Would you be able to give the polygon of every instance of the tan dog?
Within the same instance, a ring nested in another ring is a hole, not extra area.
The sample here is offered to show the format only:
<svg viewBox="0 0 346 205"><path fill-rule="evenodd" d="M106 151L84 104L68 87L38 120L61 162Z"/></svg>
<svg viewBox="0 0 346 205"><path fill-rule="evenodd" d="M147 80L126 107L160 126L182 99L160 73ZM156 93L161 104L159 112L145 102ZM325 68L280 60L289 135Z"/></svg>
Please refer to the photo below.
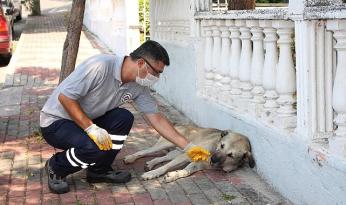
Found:
<svg viewBox="0 0 346 205"><path fill-rule="evenodd" d="M164 179L165 182L171 182L183 177L186 177L200 170L214 168L220 168L227 172L233 171L244 164L244 162L248 162L250 167L253 168L255 164L251 153L251 149L249 141L245 136L229 131L221 131L216 129L193 127L195 126L176 126L177 130L195 144L203 147L209 150L211 154L210 162L191 162L187 155L177 148L173 144L161 137L155 145L149 148L125 157L124 162L127 163L132 163L137 159L154 153L163 150L174 148L172 151L168 152L168 154L162 157L155 158L150 161L146 162L145 172L142 176L142 179L147 180L155 178L165 174ZM168 160L169 162L159 168L151 170L157 165L163 162L167 162ZM169 171L181 166L186 166L184 169L168 172Z"/></svg>

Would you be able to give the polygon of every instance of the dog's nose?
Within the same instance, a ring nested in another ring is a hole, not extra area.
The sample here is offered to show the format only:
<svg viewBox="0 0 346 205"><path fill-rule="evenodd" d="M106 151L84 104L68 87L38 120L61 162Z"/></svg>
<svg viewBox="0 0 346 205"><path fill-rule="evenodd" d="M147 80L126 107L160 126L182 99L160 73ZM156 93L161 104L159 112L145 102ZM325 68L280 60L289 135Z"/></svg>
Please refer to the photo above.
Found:
<svg viewBox="0 0 346 205"><path fill-rule="evenodd" d="M215 156L217 155L212 155L211 159L211 163L215 164L216 163L220 161L219 157Z"/></svg>

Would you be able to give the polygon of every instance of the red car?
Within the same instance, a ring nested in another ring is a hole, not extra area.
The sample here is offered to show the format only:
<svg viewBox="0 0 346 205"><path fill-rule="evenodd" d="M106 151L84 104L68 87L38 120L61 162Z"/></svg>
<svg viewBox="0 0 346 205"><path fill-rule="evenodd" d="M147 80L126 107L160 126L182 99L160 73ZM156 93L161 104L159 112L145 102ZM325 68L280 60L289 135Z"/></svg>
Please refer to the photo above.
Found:
<svg viewBox="0 0 346 205"><path fill-rule="evenodd" d="M10 57L12 53L12 41L13 23L13 19L12 14L13 16L13 10L9 9L6 9L6 11L2 10L4 9L3 6L0 6L0 55L4 56L5 57Z"/></svg>

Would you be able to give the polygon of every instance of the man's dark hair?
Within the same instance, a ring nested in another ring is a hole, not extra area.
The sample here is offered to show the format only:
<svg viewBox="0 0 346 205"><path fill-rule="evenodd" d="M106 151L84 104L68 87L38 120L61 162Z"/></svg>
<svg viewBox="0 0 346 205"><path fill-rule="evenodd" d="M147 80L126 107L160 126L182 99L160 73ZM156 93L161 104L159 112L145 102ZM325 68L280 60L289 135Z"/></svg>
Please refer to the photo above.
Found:
<svg viewBox="0 0 346 205"><path fill-rule="evenodd" d="M157 61L161 61L166 65L168 66L170 63L169 56L167 52L164 47L157 42L152 40L148 40L145 42L130 54L130 55L133 60L141 59L139 58L151 59Z"/></svg>

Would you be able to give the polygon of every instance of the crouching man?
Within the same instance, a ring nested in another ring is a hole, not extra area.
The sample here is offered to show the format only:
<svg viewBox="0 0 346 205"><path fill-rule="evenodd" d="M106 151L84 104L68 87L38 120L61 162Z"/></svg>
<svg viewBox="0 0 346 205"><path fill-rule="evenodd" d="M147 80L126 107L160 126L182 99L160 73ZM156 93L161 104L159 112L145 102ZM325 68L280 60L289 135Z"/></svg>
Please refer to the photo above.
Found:
<svg viewBox="0 0 346 205"><path fill-rule="evenodd" d="M114 170L111 166L117 154L121 149L125 140L131 129L134 119L132 113L125 109L118 107L127 102L133 101L155 129L164 137L187 152L195 146L187 141L185 137L178 133L167 119L159 113L157 104L150 94L149 87L158 81L160 75L163 71L165 66L170 64L167 52L160 44L154 41L146 41L128 56L110 55L102 54L90 57L79 65L53 92L42 109L40 115L40 126L44 138L51 146L64 150L52 156L46 163L45 167L48 177L48 187L54 193L65 193L69 191L69 186L65 179L68 175L87 168L87 182L92 183L98 182L119 183L125 183L131 180L131 175L128 171L120 170ZM196 155L206 155L207 151L198 146L200 152L192 152ZM197 157L189 154L193 161Z"/></svg>

